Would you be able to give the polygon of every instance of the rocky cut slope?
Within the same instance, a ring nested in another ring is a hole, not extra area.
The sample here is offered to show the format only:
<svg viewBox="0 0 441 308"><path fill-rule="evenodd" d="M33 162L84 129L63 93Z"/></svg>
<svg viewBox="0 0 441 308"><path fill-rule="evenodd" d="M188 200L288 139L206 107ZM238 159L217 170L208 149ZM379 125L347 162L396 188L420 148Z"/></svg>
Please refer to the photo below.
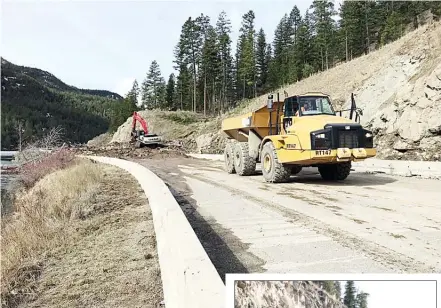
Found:
<svg viewBox="0 0 441 308"><path fill-rule="evenodd" d="M235 308L268 308L272 307L287 308L347 308L343 304L325 291L317 287L313 282L307 281L236 281L235 286Z"/></svg>

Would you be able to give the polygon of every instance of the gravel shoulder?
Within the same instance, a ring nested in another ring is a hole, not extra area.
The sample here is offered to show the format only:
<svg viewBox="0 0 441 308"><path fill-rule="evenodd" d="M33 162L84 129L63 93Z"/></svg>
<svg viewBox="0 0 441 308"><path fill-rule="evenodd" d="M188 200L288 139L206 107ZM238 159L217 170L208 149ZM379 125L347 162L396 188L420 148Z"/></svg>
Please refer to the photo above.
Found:
<svg viewBox="0 0 441 308"><path fill-rule="evenodd" d="M270 185L264 182L261 175L242 177L228 174L222 170L222 163L186 158L177 158L162 162L155 160L137 160L148 167L169 184L183 207L196 232L220 273L271 272L275 273L302 272L354 272L358 273L413 272L423 273L436 272L441 268L441 221L436 217L441 217L441 208L437 204L441 197L439 190L439 181L368 174L355 172L343 183L333 183L322 181L316 169L307 168L298 176L291 177L291 183ZM219 255L230 255L236 266L226 266L217 260Z"/></svg>
<svg viewBox="0 0 441 308"><path fill-rule="evenodd" d="M163 298L162 287L152 216L146 197L135 179L127 173L115 167L104 165L105 173L93 199L91 209L82 220L72 226L72 238L69 243L50 253L42 269L36 292L36 300L26 304L26 307L158 307Z"/></svg>

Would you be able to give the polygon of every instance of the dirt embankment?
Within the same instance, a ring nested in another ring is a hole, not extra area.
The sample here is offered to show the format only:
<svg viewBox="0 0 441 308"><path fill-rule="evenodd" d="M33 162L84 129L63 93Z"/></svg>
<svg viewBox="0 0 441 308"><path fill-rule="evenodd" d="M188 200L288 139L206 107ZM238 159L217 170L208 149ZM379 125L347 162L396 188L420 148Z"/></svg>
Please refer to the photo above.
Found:
<svg viewBox="0 0 441 308"><path fill-rule="evenodd" d="M135 179L127 173L115 167L93 163L86 160L80 160L71 166L47 175L40 180L29 190L22 192L15 204L16 212L6 220L2 220L1 254L2 268L1 288L2 307L157 307L163 298L155 236L151 214L146 197Z"/></svg>
<svg viewBox="0 0 441 308"><path fill-rule="evenodd" d="M313 282L307 281L235 281L235 308L253 307L258 308L276 307L285 308L307 308L311 307L332 308L346 308L343 304L330 295L325 291L318 288Z"/></svg>

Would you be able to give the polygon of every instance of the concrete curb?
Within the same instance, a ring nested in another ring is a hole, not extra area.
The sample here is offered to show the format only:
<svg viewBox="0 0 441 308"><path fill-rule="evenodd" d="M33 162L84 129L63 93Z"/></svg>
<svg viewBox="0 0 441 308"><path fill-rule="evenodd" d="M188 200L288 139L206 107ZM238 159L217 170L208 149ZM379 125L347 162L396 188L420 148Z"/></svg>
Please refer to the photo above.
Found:
<svg viewBox="0 0 441 308"><path fill-rule="evenodd" d="M427 179L441 179L441 162L423 161L415 161L383 160L371 158L364 161L353 163L353 167L356 171L372 173L382 173L390 175L403 176L409 177L412 176L416 176ZM219 161L224 161L223 155L217 154L187 154L188 156L199 159L203 159Z"/></svg>
<svg viewBox="0 0 441 308"><path fill-rule="evenodd" d="M82 157L119 167L129 172L138 180L148 199L151 208L156 236L157 247L161 272L165 304L165 308L198 307L224 307L225 297L225 287L220 277L177 202L164 182L151 171L137 163L115 158L95 156L80 156Z"/></svg>

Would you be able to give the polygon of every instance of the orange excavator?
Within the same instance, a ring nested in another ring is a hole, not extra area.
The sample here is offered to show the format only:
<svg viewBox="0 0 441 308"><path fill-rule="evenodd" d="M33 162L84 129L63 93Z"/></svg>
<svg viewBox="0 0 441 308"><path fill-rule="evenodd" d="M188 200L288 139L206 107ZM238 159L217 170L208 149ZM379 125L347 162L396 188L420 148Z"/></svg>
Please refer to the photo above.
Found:
<svg viewBox="0 0 441 308"><path fill-rule="evenodd" d="M149 133L147 124L145 120L135 111L133 114L132 130L131 132L132 142L135 142L135 146L138 148L145 146L153 146L155 147L161 145L162 137L157 135L158 134ZM136 126L137 120L141 125L143 130L136 130Z"/></svg>

